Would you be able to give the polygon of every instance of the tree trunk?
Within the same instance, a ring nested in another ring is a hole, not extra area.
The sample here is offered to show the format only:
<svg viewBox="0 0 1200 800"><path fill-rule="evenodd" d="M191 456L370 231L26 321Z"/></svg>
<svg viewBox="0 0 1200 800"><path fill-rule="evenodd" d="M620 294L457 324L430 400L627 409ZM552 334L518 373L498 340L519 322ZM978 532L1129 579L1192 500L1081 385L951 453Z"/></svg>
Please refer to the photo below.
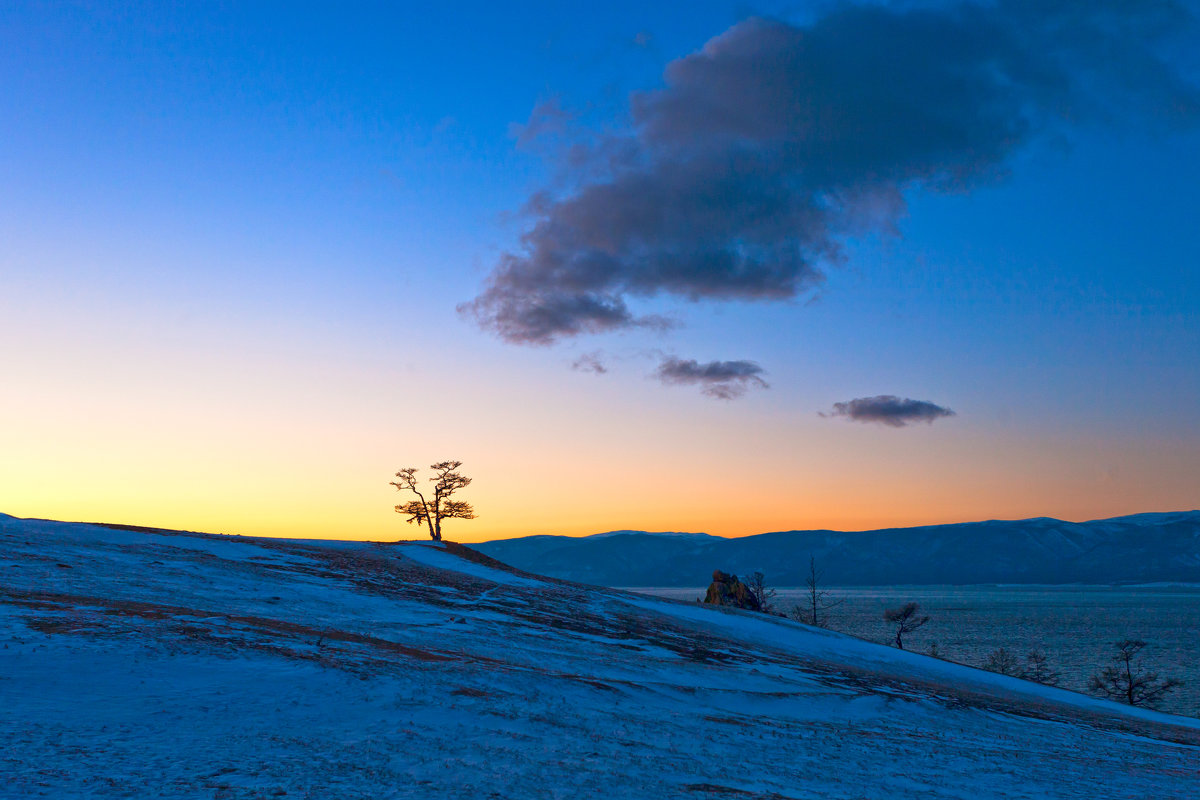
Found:
<svg viewBox="0 0 1200 800"><path fill-rule="evenodd" d="M426 520L430 535L432 540L436 541L440 541L440 530L435 530L434 523L434 516L429 511L428 505L422 497L422 503L425 509L426 515ZM440 528L440 523L438 527Z"/></svg>

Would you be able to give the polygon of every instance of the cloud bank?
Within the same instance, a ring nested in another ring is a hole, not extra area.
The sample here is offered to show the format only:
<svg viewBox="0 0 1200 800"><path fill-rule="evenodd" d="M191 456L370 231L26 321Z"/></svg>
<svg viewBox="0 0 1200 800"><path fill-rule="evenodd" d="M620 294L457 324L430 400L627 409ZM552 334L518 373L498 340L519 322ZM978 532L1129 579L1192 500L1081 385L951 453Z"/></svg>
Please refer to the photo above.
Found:
<svg viewBox="0 0 1200 800"><path fill-rule="evenodd" d="M671 357L661 362L655 374L658 379L669 384L700 385L702 393L717 399L731 400L741 396L751 387L770 388L761 376L765 371L758 364L748 361L713 361L705 363Z"/></svg>
<svg viewBox="0 0 1200 800"><path fill-rule="evenodd" d="M1200 119L1200 92L1164 55L1173 35L1196 30L1187 8L1171 0L998 0L940 5L830 5L822 16L802 26L766 19L747 19L665 68L663 88L631 96L629 125L606 134L587 129L557 108L539 111L522 135L552 126L587 143L563 149L557 168L578 178L561 190L537 193L525 206L530 222L517 247L501 255L480 294L458 310L507 342L543 346L571 336L666 325L662 318L635 313L628 302L666 296L696 301L781 301L815 288L849 236L890 229L904 209L904 193L911 190L966 191L1002 176L1011 157L1036 138L1084 123L1142 120L1170 126Z"/></svg>
<svg viewBox="0 0 1200 800"><path fill-rule="evenodd" d="M897 397L893 395L880 395L875 397L858 398L845 402L835 403L831 412L819 414L825 417L843 417L850 421L881 424L893 427L902 427L915 422L923 422L930 424L937 419L956 415L955 411L930 402Z"/></svg>

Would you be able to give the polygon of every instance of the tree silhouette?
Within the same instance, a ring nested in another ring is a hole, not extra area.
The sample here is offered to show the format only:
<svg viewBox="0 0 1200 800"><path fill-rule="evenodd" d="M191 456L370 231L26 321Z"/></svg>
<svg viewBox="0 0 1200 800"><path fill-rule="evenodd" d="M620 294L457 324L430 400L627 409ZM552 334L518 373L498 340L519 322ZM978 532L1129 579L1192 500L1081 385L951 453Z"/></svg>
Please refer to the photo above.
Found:
<svg viewBox="0 0 1200 800"><path fill-rule="evenodd" d="M1135 706L1158 707L1164 695L1183 684L1175 679L1159 679L1157 674L1143 669L1138 658L1140 651L1147 646L1146 641L1127 639L1113 644L1117 651L1113 657L1113 664L1092 677L1090 687L1094 693Z"/></svg>
<svg viewBox="0 0 1200 800"><path fill-rule="evenodd" d="M818 570L815 565L815 559L810 553L810 570L805 582L807 596L804 605L795 605L788 614L795 620L818 627L828 627L828 619L825 612L842 604L843 600L832 600L828 599L830 592L821 588L821 582L823 575L823 570Z"/></svg>
<svg viewBox="0 0 1200 800"><path fill-rule="evenodd" d="M395 476L400 480L391 482L400 492L409 491L416 495L417 500L411 500L395 506L395 512L408 515L407 522L427 525L432 540L442 541L442 520L452 518L471 519L475 518L473 507L468 503L451 499L453 494L471 483L472 479L457 473L462 461L444 461L431 465L435 475L429 480L434 483L432 499L428 500L418 487L415 476L417 468L405 468L398 471Z"/></svg>
<svg viewBox="0 0 1200 800"><path fill-rule="evenodd" d="M984 670L1015 677L1019 676L1021 671L1017 658L1003 647L990 653L982 666Z"/></svg>
<svg viewBox="0 0 1200 800"><path fill-rule="evenodd" d="M757 602L761 611L765 613L774 613L773 599L776 594L776 590L766 585L764 572L755 571L746 580L746 586Z"/></svg>
<svg viewBox="0 0 1200 800"><path fill-rule="evenodd" d="M919 604L915 602L910 602L899 608L884 610L883 619L887 622L896 626L894 641L898 649L904 649L902 637L906 634L913 632L931 620L928 615L922 617L918 616L920 609Z"/></svg>
<svg viewBox="0 0 1200 800"><path fill-rule="evenodd" d="M1054 686L1058 684L1061 675L1049 667L1048 659L1044 652L1038 649L1028 651L1026 658L1027 667L1019 677L1045 685Z"/></svg>

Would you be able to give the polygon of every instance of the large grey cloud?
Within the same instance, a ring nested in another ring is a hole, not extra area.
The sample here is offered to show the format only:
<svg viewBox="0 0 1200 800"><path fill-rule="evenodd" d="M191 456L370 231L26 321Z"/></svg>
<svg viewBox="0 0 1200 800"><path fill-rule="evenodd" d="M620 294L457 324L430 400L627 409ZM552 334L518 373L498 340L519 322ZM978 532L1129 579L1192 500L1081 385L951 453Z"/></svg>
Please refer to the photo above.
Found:
<svg viewBox="0 0 1200 800"><path fill-rule="evenodd" d="M903 427L914 422L923 422L930 424L937 419L956 415L954 411L931 402L902 398L892 395L879 395L835 403L831 412L820 416L833 417L843 417L851 421L882 424L892 427Z"/></svg>
<svg viewBox="0 0 1200 800"><path fill-rule="evenodd" d="M701 392L713 398L729 400L742 396L750 387L770 388L762 376L764 369L757 364L749 361L715 361L700 363L695 360L667 357L661 363L654 374L665 383L696 385L701 386Z"/></svg>
<svg viewBox="0 0 1200 800"><path fill-rule="evenodd" d="M549 344L563 337L664 324L661 318L636 314L628 302L666 295L690 300L763 301L790 299L818 285L848 236L889 227L904 209L904 193L916 189L964 191L1002 175L1012 155L1037 137L1083 123L1140 120L1172 125L1200 119L1200 92L1167 55L1173 41L1195 35L1194 19L1183 5L1169 0L999 0L941 5L830 5L821 16L803 26L765 19L747 19L666 68L663 88L631 97L629 127L600 135L555 112L554 126L576 126L585 145L560 149L561 171L581 178L558 190L537 193L526 206L530 221L517 248L500 256L482 293L459 309L488 330L513 343Z"/></svg>

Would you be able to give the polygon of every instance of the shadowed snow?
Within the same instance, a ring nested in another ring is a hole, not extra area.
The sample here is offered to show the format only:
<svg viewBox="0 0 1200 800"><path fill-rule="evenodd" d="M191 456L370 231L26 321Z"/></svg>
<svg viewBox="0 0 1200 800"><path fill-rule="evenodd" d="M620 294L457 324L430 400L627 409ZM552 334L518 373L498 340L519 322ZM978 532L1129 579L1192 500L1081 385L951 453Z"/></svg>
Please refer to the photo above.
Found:
<svg viewBox="0 0 1200 800"><path fill-rule="evenodd" d="M487 562L456 545L291 541L130 530L0 517L0 797L216 797L429 798L621 796L634 798L803 797L1194 797L1200 753L1200 722L1117 705L903 652L771 617L725 611L525 576Z"/></svg>

